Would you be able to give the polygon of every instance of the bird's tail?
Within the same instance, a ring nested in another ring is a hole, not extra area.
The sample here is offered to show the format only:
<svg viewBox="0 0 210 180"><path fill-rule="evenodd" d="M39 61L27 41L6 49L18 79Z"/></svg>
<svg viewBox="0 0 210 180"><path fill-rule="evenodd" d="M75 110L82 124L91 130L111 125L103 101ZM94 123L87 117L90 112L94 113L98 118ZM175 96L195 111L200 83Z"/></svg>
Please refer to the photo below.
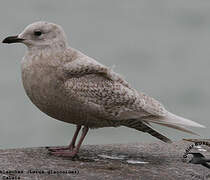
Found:
<svg viewBox="0 0 210 180"><path fill-rule="evenodd" d="M199 135L187 129L183 126L200 127L204 128L205 126L202 125L191 120L186 119L182 117L175 115L169 112L168 113L166 116L162 117L152 116L150 117L146 117L143 119L145 122L158 124L161 125L176 129L181 131L196 135Z"/></svg>
<svg viewBox="0 0 210 180"><path fill-rule="evenodd" d="M122 125L144 132L146 132L159 139L165 142L169 143L173 142L170 139L156 131L150 127L150 123L153 123L161 125L175 129L188 133L196 135L199 135L194 132L185 128L184 126L200 127L204 128L205 126L202 125L195 122L181 117L168 112L168 114L167 115L163 117L153 116L147 116L143 118L139 119L132 119L124 120L122 123Z"/></svg>
<svg viewBox="0 0 210 180"><path fill-rule="evenodd" d="M130 120L125 120L122 122L122 126L123 125L127 127L133 128L140 131L148 133L153 136L159 139L164 142L168 143L172 143L172 141L170 139L156 131L149 126L149 124L147 124L142 121L138 119L128 119Z"/></svg>
<svg viewBox="0 0 210 180"><path fill-rule="evenodd" d="M167 124L178 125L185 126L200 127L204 128L206 127L202 125L191 120L187 119L184 118L176 115L169 112L168 111L167 115L161 118L160 118L156 121L154 121L155 124L158 120L159 125L160 123Z"/></svg>

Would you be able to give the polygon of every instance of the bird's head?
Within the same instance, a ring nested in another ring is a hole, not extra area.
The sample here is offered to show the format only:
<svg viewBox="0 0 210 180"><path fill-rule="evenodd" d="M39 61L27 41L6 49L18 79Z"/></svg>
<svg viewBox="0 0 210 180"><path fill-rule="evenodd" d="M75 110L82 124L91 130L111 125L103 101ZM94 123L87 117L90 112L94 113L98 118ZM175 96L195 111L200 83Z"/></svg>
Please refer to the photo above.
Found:
<svg viewBox="0 0 210 180"><path fill-rule="evenodd" d="M10 36L6 38L1 42L6 43L22 43L26 45L29 49L42 49L46 48L63 49L67 47L68 46L66 36L61 26L57 25L56 24L47 22L40 21L31 24L26 27L21 33L16 36Z"/></svg>

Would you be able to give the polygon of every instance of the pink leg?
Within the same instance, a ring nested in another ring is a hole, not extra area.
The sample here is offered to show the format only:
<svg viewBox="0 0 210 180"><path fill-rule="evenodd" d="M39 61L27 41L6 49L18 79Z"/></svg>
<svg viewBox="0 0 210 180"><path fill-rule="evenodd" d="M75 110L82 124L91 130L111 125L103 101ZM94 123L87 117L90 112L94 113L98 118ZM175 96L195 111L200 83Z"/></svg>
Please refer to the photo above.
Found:
<svg viewBox="0 0 210 180"><path fill-rule="evenodd" d="M73 137L71 142L69 146L69 149L72 150L73 150L74 147L75 149L75 143L78 135L81 128L81 125L78 125Z"/></svg>
<svg viewBox="0 0 210 180"><path fill-rule="evenodd" d="M70 151L66 151L58 150L60 151L51 152L51 154L57 155L70 157L74 157L79 151L81 145L85 137L86 136L89 129L89 128L85 126L84 128L83 126L82 133L82 134L76 147L74 148Z"/></svg>
<svg viewBox="0 0 210 180"><path fill-rule="evenodd" d="M53 148L48 148L49 151L53 151L66 150L73 150L74 146L75 148L75 143L78 135L81 128L81 125L78 125L75 132L70 144L69 145L68 147L64 147L56 148L57 147Z"/></svg>

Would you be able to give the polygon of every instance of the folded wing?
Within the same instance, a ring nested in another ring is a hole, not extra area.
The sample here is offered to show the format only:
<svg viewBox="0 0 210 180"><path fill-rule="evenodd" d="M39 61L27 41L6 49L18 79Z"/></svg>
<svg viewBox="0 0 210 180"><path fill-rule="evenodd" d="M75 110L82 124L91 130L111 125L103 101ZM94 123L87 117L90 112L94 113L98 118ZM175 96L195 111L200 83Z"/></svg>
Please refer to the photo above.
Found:
<svg viewBox="0 0 210 180"><path fill-rule="evenodd" d="M130 127L139 130L150 133L152 135L156 133L151 133L153 129L147 124L154 123L177 129L184 132L193 133L193 132L184 128L184 126L205 127L190 120L180 117L168 112L163 106L163 105L153 98L150 97L143 93L139 92L132 88L130 86L127 82L116 73L112 71L112 70L92 59L84 56L83 58L80 58L68 63L64 65L64 70L68 77L66 84L67 89L71 90L75 95L81 103L81 106L85 106L88 110L87 114L88 113L92 114L93 116L97 116L99 120L108 119L115 125L122 125ZM136 127L129 125L133 123L124 124L127 119L130 123L135 120ZM166 142L170 141L161 137L160 139ZM140 130L142 126L146 127L144 130Z"/></svg>

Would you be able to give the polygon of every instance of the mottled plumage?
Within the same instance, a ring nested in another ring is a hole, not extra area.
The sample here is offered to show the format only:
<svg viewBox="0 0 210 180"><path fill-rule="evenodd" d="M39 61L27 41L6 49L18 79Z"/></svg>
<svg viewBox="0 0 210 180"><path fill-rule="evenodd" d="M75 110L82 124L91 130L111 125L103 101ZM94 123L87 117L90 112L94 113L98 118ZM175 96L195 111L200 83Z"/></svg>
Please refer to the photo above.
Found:
<svg viewBox="0 0 210 180"><path fill-rule="evenodd" d="M192 133L194 133L182 127L185 125L203 127L197 123L177 116L170 113L156 100L134 89L120 76L111 69L78 51L68 46L65 35L61 27L52 23L42 22L37 22L28 26L22 33L17 36L18 41L27 45L28 50L22 61L22 79L25 90L32 102L43 112L56 119L77 125L79 131L81 126L89 128L111 127L124 126L136 129L143 132L146 132L159 139L166 142L171 142L168 138L153 130L150 126L151 122L163 125ZM39 31L43 34L38 37L34 32ZM11 43L11 38L3 40L7 43Z"/></svg>

